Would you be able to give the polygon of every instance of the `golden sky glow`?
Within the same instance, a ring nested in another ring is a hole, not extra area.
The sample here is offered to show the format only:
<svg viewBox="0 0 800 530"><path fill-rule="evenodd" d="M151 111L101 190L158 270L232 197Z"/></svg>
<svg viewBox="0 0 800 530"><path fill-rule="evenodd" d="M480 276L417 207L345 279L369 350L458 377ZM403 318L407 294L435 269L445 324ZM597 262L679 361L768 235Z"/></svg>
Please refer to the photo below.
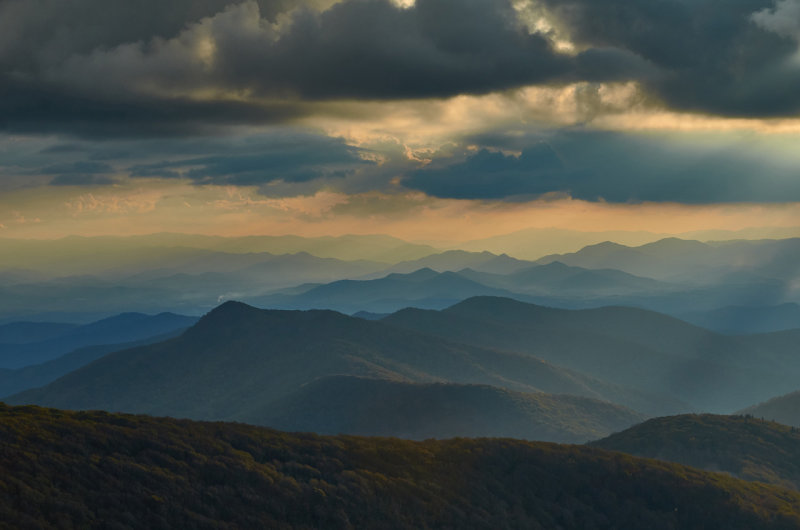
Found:
<svg viewBox="0 0 800 530"><path fill-rule="evenodd" d="M62 89L66 99L43 118L38 100L5 110L28 109L0 135L0 236L49 238L68 235L139 234L164 231L231 235L258 234L332 235L381 232L412 240L459 242L531 228L551 227L590 232L621 230L674 234L703 230L799 226L800 117L795 95L779 90L779 75L790 81L797 72L796 53L765 37L797 38L794 25L785 23L791 2L781 1L772 9L732 8L724 13L728 46L702 47L709 34L687 35L687 49L665 39L658 25L674 19L652 20L648 10L628 13L653 31L647 46L618 33L637 30L598 22L593 34L579 18L609 16L592 2L578 0L566 11L556 2L525 0L470 3L454 18L440 16L453 5L445 2L320 0L288 1L275 8L253 1L194 7L191 16L164 12L164 28L144 18L134 30L111 7L87 0L106 23L91 25L54 4L44 11L0 7L0 27L30 37L30 58L10 42L0 41L0 59L19 57L19 78L42 80L50 97ZM669 4L675 9L705 28L707 11ZM713 52L721 70L697 69L699 55ZM57 40L39 27L56 22L62 27ZM744 49L760 60L725 53ZM94 102L74 116L82 101ZM23 86L20 102L31 92ZM738 71L734 84L725 77Z"/></svg>
<svg viewBox="0 0 800 530"><path fill-rule="evenodd" d="M249 188L147 183L137 187L51 189L46 194L40 189L20 190L4 194L0 198L2 212L0 236L20 238L55 238L70 235L133 235L164 231L235 236L269 234L274 235L293 234L305 236L386 233L408 240L437 242L448 244L494 236L529 228L557 228L581 231L644 231L659 234L675 234L704 230L739 230L754 227L795 228L800 217L800 203L762 204L687 205L672 203L612 204L556 197L517 203L432 198L420 193L388 194L373 192L352 195L322 191L308 197L268 198Z"/></svg>

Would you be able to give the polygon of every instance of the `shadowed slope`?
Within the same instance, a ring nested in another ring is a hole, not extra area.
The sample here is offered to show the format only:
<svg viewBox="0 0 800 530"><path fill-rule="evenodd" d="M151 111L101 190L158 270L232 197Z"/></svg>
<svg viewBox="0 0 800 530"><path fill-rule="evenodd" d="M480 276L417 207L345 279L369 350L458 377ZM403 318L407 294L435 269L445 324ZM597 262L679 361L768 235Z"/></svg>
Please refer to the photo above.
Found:
<svg viewBox="0 0 800 530"><path fill-rule="evenodd" d="M305 385L296 393L268 408L263 416L255 415L241 419L250 423L263 424L288 431L311 431L323 434L349 434L391 436L415 439L462 437L509 437L532 440L578 443L625 428L644 418L640 414L613 404L577 396L514 392L485 385L428 384L410 383L345 376L325 377Z"/></svg>

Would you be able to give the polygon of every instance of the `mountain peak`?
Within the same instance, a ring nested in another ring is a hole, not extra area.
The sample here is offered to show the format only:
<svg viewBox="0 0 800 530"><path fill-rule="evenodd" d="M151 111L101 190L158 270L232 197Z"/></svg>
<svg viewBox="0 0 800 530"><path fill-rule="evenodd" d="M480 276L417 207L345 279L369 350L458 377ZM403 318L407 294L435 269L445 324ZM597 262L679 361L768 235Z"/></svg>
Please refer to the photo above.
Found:
<svg viewBox="0 0 800 530"><path fill-rule="evenodd" d="M521 302L511 298L495 296L473 296L443 310L449 312L470 311L475 310L482 311L489 310L501 312L511 310L528 310L541 307L533 304Z"/></svg>
<svg viewBox="0 0 800 530"><path fill-rule="evenodd" d="M441 274L429 267L424 267L417 270L407 274L401 274L397 273L391 274L386 277L393 277L402 278L408 280L413 280L418 281L427 280L435 277Z"/></svg>
<svg viewBox="0 0 800 530"><path fill-rule="evenodd" d="M238 321L249 316L255 315L263 311L242 302L230 300L223 303L210 311L202 317L195 327L204 327L208 325L218 325Z"/></svg>

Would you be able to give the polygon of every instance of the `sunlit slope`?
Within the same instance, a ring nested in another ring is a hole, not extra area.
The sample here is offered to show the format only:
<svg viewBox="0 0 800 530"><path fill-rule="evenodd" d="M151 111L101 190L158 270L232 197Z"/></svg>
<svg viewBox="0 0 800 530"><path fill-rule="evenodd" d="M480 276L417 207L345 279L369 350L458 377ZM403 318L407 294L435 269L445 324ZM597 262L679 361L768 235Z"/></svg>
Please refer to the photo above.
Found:
<svg viewBox="0 0 800 530"><path fill-rule="evenodd" d="M788 425L800 427L800 391L796 391L791 393L772 398L762 403L744 409L739 413L744 414L748 414L758 418L775 421Z"/></svg>
<svg viewBox="0 0 800 530"><path fill-rule="evenodd" d="M800 432L790 426L746 416L724 416L703 414L655 418L590 444L595 447L620 451L638 456L656 458L712 471L722 471L743 479L761 481L800 489Z"/></svg>

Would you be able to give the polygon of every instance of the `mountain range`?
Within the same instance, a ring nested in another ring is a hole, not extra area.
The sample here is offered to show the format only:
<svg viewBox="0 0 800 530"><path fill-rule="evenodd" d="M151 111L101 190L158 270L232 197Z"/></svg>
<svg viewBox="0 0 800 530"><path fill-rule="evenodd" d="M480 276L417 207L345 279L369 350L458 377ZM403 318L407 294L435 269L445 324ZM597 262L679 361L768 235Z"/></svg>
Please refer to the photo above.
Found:
<svg viewBox="0 0 800 530"><path fill-rule="evenodd" d="M583 248L576 253L546 256L534 262L485 251L441 250L378 236L359 236L336 238L224 238L160 234L127 238L69 238L52 242L0 240L0 269L0 323L24 320L84 322L124 312L203 314L225 300L235 299L263 307L387 313L411 306L438 310L475 295L505 296L552 307L583 308L617 305L646 308L675 316L724 333L755 333L800 327L797 309L800 297L796 284L800 239L706 242L670 238L635 247L606 242Z"/></svg>
<svg viewBox="0 0 800 530"><path fill-rule="evenodd" d="M723 336L656 312L633 308L611 307L583 310L568 310L544 307L504 298L475 297L440 311L413 309L402 310L384 318L382 322L472 345L534 356L564 367L614 383L673 397L690 404L684 411L731 412L781 392L793 390L800 372L796 351L796 333L791 331L743 337Z"/></svg>
<svg viewBox="0 0 800 530"><path fill-rule="evenodd" d="M160 343L112 353L45 386L6 398L11 403L31 403L73 409L103 409L202 419L233 420L265 425L287 416L286 409L310 408L302 403L325 402L329 408L339 402L339 416L353 415L352 403L372 400L372 392L415 394L420 412L463 399L461 406L476 418L489 412L475 409L475 395L492 393L507 404L515 400L520 411L551 407L553 420L538 430L553 433L551 439L589 439L591 434L610 433L642 417L620 405L651 415L685 409L682 401L610 383L523 354L499 351L448 341L424 333L328 311L294 311L262 310L230 301L215 309L178 337ZM352 396L329 401L330 387L352 383ZM429 387L433 383L485 385L533 396L477 388ZM323 385L319 378L344 375L370 378L405 384L365 383L363 379L334 379ZM597 416L594 420L582 420L579 434L562 420L570 415ZM519 432L520 414L510 418L504 432ZM459 436L467 431L439 429L440 436ZM319 426L306 423L303 429L329 428L324 414ZM424 395L435 396L443 402L425 404ZM398 424L394 432L398 436L406 427ZM421 415L418 433L426 428ZM538 394L568 394L572 397L548 396ZM368 413L381 414L379 406Z"/></svg>
<svg viewBox="0 0 800 530"><path fill-rule="evenodd" d="M125 313L83 325L65 325L50 323L28 323L10 324L0 327L0 337L3 330L14 330L14 336L8 331L4 335L12 342L0 343L0 368L16 369L49 361L82 347L97 345L119 344L131 342L171 333L189 327L197 321L196 317L165 313L154 315L147 315L139 313Z"/></svg>

